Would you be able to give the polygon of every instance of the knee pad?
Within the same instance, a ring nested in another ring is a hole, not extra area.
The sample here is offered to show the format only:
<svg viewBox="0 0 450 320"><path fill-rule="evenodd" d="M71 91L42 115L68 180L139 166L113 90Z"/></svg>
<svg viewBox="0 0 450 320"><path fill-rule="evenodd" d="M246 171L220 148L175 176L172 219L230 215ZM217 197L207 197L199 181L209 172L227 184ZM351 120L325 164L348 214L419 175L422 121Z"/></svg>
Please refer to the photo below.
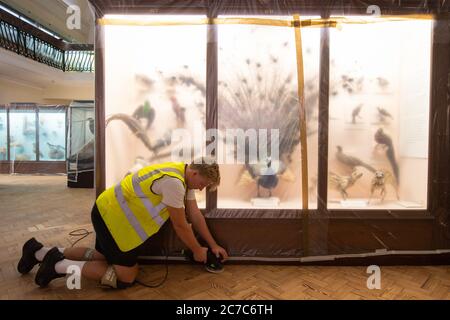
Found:
<svg viewBox="0 0 450 320"><path fill-rule="evenodd" d="M83 256L83 261L92 261L92 260L95 250L90 248L87 248Z"/></svg>
<svg viewBox="0 0 450 320"><path fill-rule="evenodd" d="M101 280L101 284L102 286L106 286L110 288L119 289L125 289L134 285L134 282L131 283L127 282L120 281L117 277L114 267L110 265L103 276Z"/></svg>
<svg viewBox="0 0 450 320"><path fill-rule="evenodd" d="M107 269L105 273L101 279L100 283L102 286L106 286L112 288L117 288L117 276L114 268L111 264Z"/></svg>

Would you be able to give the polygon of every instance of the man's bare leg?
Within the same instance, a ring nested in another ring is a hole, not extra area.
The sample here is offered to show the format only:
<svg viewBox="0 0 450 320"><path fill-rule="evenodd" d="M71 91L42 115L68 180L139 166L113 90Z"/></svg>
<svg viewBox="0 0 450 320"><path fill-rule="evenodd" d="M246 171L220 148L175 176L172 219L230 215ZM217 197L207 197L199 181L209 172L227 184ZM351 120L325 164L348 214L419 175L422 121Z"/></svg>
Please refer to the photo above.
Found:
<svg viewBox="0 0 450 320"><path fill-rule="evenodd" d="M84 247L73 247L69 248L65 248L64 252L63 253L66 259L68 259L78 261L91 261L102 260L106 260L106 259L103 254L102 254L96 250L90 248ZM86 260L86 254L87 250L91 250L94 252L92 252L89 260Z"/></svg>
<svg viewBox="0 0 450 320"><path fill-rule="evenodd" d="M106 272L109 266L106 261L89 261L84 264L82 271L82 276L88 279L94 280L98 280L100 281ZM137 276L139 269L137 263L135 266L129 267L117 265L113 265L115 271L118 279L123 282L130 283L134 282Z"/></svg>
<svg viewBox="0 0 450 320"><path fill-rule="evenodd" d="M136 264L131 267L116 265L108 265L107 260L87 261L77 261L68 259L61 253L57 247L53 247L46 255L35 277L35 281L39 286L44 287L48 285L51 280L62 277L74 267L78 267L81 272L81 276L87 279L100 281L101 284L109 287L123 289L131 286L134 284L138 271L138 265Z"/></svg>

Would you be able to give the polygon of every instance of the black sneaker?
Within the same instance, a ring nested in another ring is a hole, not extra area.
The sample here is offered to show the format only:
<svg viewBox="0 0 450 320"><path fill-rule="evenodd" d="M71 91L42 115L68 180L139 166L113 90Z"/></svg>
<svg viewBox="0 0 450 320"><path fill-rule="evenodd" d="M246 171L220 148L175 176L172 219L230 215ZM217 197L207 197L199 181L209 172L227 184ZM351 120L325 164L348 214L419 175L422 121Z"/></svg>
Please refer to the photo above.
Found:
<svg viewBox="0 0 450 320"><path fill-rule="evenodd" d="M48 285L51 280L58 278L63 277L66 275L55 272L55 267L56 263L64 259L64 255L59 251L57 247L53 247L45 256L39 268L35 278L35 283L41 287L44 287Z"/></svg>
<svg viewBox="0 0 450 320"><path fill-rule="evenodd" d="M205 269L209 272L214 273L219 273L223 272L224 268L219 258L218 258L213 254L211 250L208 250L207 255L207 261L205 265Z"/></svg>
<svg viewBox="0 0 450 320"><path fill-rule="evenodd" d="M209 272L214 273L219 273L223 272L224 268L222 262L221 264L220 259L215 256L210 249L208 249L207 254L207 261L204 265L206 270ZM184 253L185 258L189 261L194 263L199 264L199 262L195 261L192 251L188 250L185 250Z"/></svg>
<svg viewBox="0 0 450 320"><path fill-rule="evenodd" d="M17 269L21 274L25 274L29 273L34 266L40 262L35 258L35 253L43 247L43 244L39 243L34 237L30 239L23 245L22 252L22 256L18 264Z"/></svg>

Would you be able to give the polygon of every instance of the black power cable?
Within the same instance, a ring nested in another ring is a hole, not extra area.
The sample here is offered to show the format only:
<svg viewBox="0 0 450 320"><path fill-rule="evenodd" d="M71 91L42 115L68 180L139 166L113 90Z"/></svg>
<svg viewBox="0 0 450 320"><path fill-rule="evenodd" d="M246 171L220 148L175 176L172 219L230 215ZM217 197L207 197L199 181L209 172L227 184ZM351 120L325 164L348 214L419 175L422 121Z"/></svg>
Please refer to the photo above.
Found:
<svg viewBox="0 0 450 320"><path fill-rule="evenodd" d="M88 236L93 233L92 231L88 231L87 229L82 228L80 229L76 229L70 232L69 231L69 236L77 237L81 237L75 241L75 242L71 244L71 247L74 247L74 245Z"/></svg>
<svg viewBox="0 0 450 320"><path fill-rule="evenodd" d="M161 286L167 279L169 271L168 266L168 254L169 256L168 252L166 255L165 264L166 268L165 275L161 281L157 284L154 285L143 282L140 280L136 279L135 282L145 287L152 288L156 288Z"/></svg>

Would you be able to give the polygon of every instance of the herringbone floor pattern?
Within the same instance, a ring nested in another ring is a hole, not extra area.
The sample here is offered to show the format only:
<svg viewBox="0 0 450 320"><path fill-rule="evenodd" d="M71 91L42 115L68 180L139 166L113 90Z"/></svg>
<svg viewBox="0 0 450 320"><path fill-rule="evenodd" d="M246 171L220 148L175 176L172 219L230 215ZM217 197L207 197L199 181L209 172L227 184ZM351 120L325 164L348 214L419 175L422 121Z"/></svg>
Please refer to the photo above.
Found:
<svg viewBox="0 0 450 320"><path fill-rule="evenodd" d="M66 188L66 176L18 176L0 175L0 299L450 299L450 266L400 267L381 267L381 289L367 290L366 283L368 275L365 267L312 267L257 265L228 265L223 273L216 275L205 272L201 267L192 265L170 265L168 279L160 288L152 289L137 285L126 290L115 291L99 288L96 283L83 280L81 290L70 290L66 287L64 278L55 280L48 288L40 289L34 283L35 269L27 276L20 276L16 270L16 265L19 258L22 244L29 238L33 236L46 245L65 247L70 246L75 239L68 236L69 231L79 228L91 230L89 214L94 198L94 190ZM165 265L142 266L139 278L146 282L157 282L164 276ZM95 239L92 235L78 243L81 245L92 246Z"/></svg>

